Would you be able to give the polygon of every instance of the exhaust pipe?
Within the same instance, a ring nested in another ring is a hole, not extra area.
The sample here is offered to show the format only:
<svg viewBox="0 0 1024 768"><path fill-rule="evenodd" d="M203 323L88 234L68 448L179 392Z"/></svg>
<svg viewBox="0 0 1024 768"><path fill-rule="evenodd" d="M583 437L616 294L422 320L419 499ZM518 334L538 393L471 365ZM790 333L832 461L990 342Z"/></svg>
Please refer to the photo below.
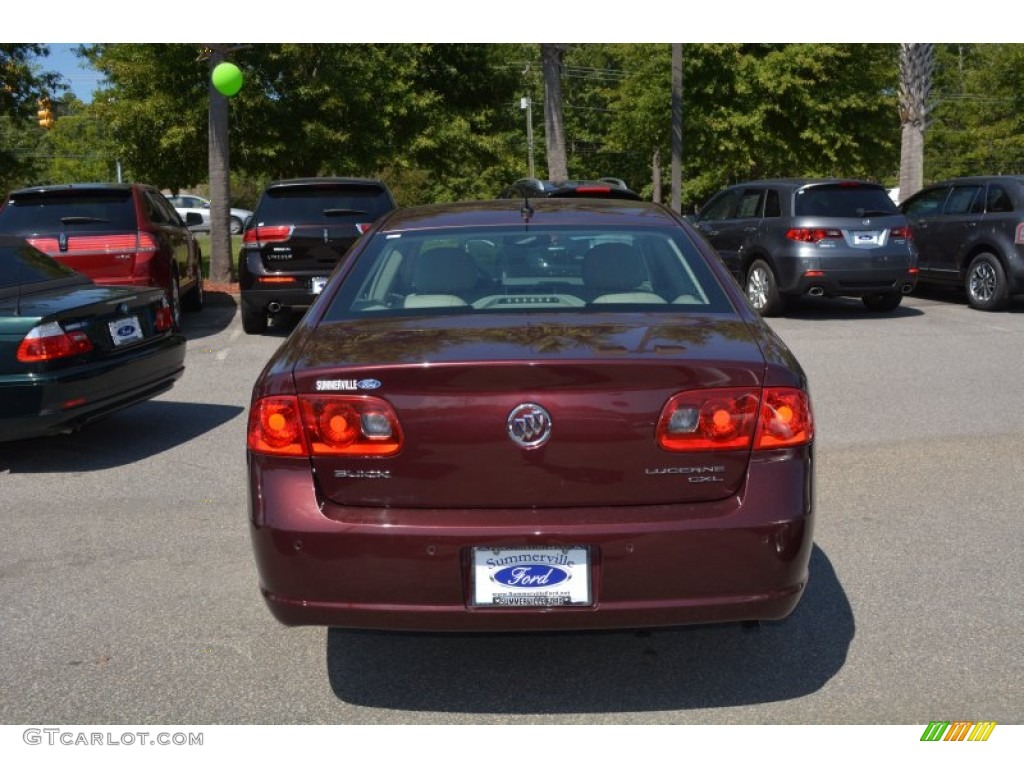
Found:
<svg viewBox="0 0 1024 768"><path fill-rule="evenodd" d="M904 295L910 294L913 290L913 286L909 284L903 284L901 290Z"/></svg>
<svg viewBox="0 0 1024 768"><path fill-rule="evenodd" d="M267 311L272 314L275 314L281 311L282 307L281 302L274 301L267 304Z"/></svg>
<svg viewBox="0 0 1024 768"><path fill-rule="evenodd" d="M819 286L815 286L810 288L808 292L810 296L815 297L819 297L824 296L824 289Z"/></svg>

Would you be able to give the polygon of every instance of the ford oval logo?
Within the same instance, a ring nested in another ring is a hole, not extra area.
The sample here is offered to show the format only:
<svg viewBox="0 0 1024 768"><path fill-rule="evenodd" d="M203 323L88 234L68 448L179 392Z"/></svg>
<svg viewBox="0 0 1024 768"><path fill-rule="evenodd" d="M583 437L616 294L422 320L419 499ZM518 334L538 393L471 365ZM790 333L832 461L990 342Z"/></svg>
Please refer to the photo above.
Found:
<svg viewBox="0 0 1024 768"><path fill-rule="evenodd" d="M370 378L357 381L357 388L361 390L374 390L380 388L383 384L378 380Z"/></svg>
<svg viewBox="0 0 1024 768"><path fill-rule="evenodd" d="M539 447L546 443L551 436L552 422L549 414L542 406L532 403L526 403L516 406L509 415L507 421L507 430L512 441L524 448L531 449Z"/></svg>
<svg viewBox="0 0 1024 768"><path fill-rule="evenodd" d="M539 587L546 587L560 584L569 580L570 576L569 572L557 566L543 565L514 565L500 569L491 575L492 580L506 587L526 589L535 589Z"/></svg>
<svg viewBox="0 0 1024 768"><path fill-rule="evenodd" d="M134 328L131 326L123 326L119 328L118 327L117 332L118 336L123 337L128 337L134 335Z"/></svg>

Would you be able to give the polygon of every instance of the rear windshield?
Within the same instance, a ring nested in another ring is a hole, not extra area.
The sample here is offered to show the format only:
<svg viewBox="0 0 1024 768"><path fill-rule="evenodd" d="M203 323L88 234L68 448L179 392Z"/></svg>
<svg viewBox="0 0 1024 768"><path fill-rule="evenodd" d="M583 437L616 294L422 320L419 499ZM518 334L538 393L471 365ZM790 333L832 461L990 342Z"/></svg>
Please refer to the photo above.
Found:
<svg viewBox="0 0 1024 768"><path fill-rule="evenodd" d="M543 312L660 311L733 312L732 306L704 258L682 230L674 227L600 228L531 226L528 233L519 228L458 229L376 234L357 255L355 265L327 312L327 320L359 317L371 313L400 315L503 312Z"/></svg>
<svg viewBox="0 0 1024 768"><path fill-rule="evenodd" d="M0 288L7 288L19 285L24 285L80 276L77 272L59 263L27 244L0 244Z"/></svg>
<svg viewBox="0 0 1024 768"><path fill-rule="evenodd" d="M795 216L844 217L862 217L868 215L894 215L900 212L884 188L857 184L852 185L837 184L833 185L818 185L802 189L797 192L795 202Z"/></svg>
<svg viewBox="0 0 1024 768"><path fill-rule="evenodd" d="M65 190L40 192L14 193L0 212L0 226L3 232L25 235L64 230L73 231L136 230L136 218L134 200L130 189L112 190Z"/></svg>
<svg viewBox="0 0 1024 768"><path fill-rule="evenodd" d="M315 223L355 219L369 223L375 220L395 207L388 193L380 187L349 185L318 185L272 188L264 193L254 217L255 223L260 226L303 223Z"/></svg>

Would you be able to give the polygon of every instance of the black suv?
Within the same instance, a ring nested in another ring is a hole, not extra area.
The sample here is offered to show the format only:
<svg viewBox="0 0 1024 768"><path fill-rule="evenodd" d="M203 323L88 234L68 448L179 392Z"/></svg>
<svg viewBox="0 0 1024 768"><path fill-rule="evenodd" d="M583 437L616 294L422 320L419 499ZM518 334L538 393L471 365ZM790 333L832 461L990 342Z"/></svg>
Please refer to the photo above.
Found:
<svg viewBox="0 0 1024 768"><path fill-rule="evenodd" d="M102 284L159 287L165 291L172 310L175 326L180 327L181 307L197 310L203 307L204 297L200 247L188 226L203 223L200 214L190 214L185 222L156 187L138 183L96 183L32 187L11 192L0 210L0 233L20 236L54 259Z"/></svg>
<svg viewBox="0 0 1024 768"><path fill-rule="evenodd" d="M321 292L330 274L353 243L381 216L397 206L385 183L377 180L327 177L276 180L266 187L244 232L239 262L239 276L242 322L245 333L256 334L266 331L269 316L286 309L307 309Z"/></svg>
<svg viewBox="0 0 1024 768"><path fill-rule="evenodd" d="M554 182L530 178L520 179L502 190L499 199L540 197L559 198L608 198L632 200L642 200L641 196L632 190L620 179L607 177L592 181L578 180L574 181Z"/></svg>
<svg viewBox="0 0 1024 768"><path fill-rule="evenodd" d="M975 309L993 311L1005 308L1014 294L1024 293L1024 175L956 178L926 187L902 203L900 207L910 222L920 254L920 281L931 283L962 286L966 289L968 304Z"/></svg>
<svg viewBox="0 0 1024 768"><path fill-rule="evenodd" d="M838 179L770 179L731 186L715 195L693 219L696 225L743 287L753 307L765 316L779 315L793 298L803 295L834 297L845 296L859 297L871 311L891 311L901 303L902 295L911 292L917 280L917 255L909 225L882 185L862 181Z"/></svg>

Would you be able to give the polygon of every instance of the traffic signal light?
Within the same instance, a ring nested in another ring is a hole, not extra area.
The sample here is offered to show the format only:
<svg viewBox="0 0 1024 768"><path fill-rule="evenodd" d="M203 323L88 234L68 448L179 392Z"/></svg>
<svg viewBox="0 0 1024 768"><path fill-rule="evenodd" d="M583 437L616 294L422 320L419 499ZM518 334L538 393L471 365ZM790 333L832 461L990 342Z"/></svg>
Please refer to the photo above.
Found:
<svg viewBox="0 0 1024 768"><path fill-rule="evenodd" d="M41 127L48 129L52 127L54 123L54 116L51 107L51 103L49 99L41 97L38 101L38 122Z"/></svg>

